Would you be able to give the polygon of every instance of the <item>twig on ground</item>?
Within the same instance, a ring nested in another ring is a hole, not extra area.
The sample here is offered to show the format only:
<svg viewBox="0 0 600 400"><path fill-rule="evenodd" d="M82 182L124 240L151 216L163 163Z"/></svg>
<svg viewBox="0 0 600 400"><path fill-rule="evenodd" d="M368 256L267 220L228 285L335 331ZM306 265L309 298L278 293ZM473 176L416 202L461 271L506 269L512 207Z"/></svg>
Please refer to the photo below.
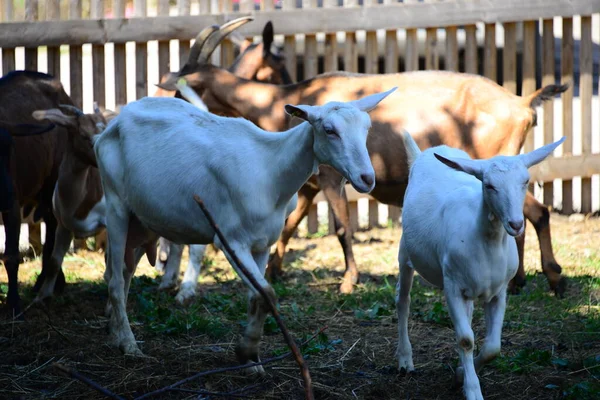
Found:
<svg viewBox="0 0 600 400"><path fill-rule="evenodd" d="M224 372L228 372L271 363L284 359L294 354L290 351L281 355L263 360L263 361L241 365L239 365L200 372L194 375L157 390L150 392L135 398L134 400L142 400L148 398L173 390L183 384L201 377L212 375ZM325 326L301 344L300 347L301 347L308 343L329 327Z"/></svg>
<svg viewBox="0 0 600 400"><path fill-rule="evenodd" d="M59 363L53 363L52 367L56 368L65 373L71 377L80 381L84 383L99 392L110 398L118 400L125 400L124 398L118 395L103 387L97 383L90 379L82 375L75 370L63 364Z"/></svg>
<svg viewBox="0 0 600 400"><path fill-rule="evenodd" d="M263 297L284 337L286 342L290 348L300 369L304 383L305 393L305 398L309 400L314 399L310 374L308 367L302 356L301 352L289 333L275 305L265 290L256 280L239 259L233 250L230 246L206 207L201 199L198 195L194 195L194 199L198 204L226 250L239 269L246 277L250 282L256 291Z"/></svg>

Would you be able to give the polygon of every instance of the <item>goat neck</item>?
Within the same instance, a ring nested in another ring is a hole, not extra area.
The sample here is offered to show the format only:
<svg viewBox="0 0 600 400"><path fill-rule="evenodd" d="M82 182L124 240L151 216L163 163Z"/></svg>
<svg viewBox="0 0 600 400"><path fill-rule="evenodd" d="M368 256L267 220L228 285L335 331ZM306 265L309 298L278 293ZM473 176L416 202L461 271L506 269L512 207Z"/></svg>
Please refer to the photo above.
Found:
<svg viewBox="0 0 600 400"><path fill-rule="evenodd" d="M273 175L273 186L279 189L279 197L278 201L288 201L306 182L312 175L318 172L318 167L319 163L313 150L314 140L314 129L308 122L304 122L289 130L278 134L273 134L273 138L266 142L270 148L270 152L274 155L273 165L275 168Z"/></svg>
<svg viewBox="0 0 600 400"><path fill-rule="evenodd" d="M273 132L286 130L287 117L284 111L285 103L298 104L300 96L298 91L291 93L287 90L287 86L282 86L258 82L238 77L227 70L209 64L202 66L200 71L186 76L189 85L197 91L206 90L219 102L264 129Z"/></svg>

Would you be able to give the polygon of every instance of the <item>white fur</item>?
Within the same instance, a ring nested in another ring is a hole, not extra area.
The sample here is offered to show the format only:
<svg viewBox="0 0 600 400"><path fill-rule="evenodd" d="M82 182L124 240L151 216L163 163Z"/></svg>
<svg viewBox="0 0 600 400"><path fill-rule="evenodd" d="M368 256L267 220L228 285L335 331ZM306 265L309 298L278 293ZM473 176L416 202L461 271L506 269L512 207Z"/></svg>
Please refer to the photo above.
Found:
<svg viewBox="0 0 600 400"><path fill-rule="evenodd" d="M159 253L156 264L156 268L160 271L165 271L158 290L169 290L177 286L177 280L179 275L181 259L183 253L184 245L182 245L170 242L164 238L160 238ZM188 246L189 250L189 259L183 279L178 292L175 298L177 302L183 305L192 299L196 293L196 285L201 269L202 260L206 249L206 245L193 244ZM163 260L163 251L166 259Z"/></svg>
<svg viewBox="0 0 600 400"><path fill-rule="evenodd" d="M286 110L300 116L307 121L283 133L266 132L244 119L221 117L201 111L187 102L174 98L144 98L127 105L95 142L95 149L107 203L108 257L109 296L112 304L110 330L115 344L127 353L140 353L131 330L125 308L129 276L123 276L123 262L130 216L134 214L144 227L176 243L201 244L213 243L222 250L221 243L193 198L195 194L200 196L238 257L262 286L272 291L264 276L270 247L278 238L296 193L322 163L332 165L361 192L368 192L374 187L374 172L365 146L370 120L367 113L388 95L391 91L348 103L332 102L320 107L306 106L286 106ZM267 312L256 294L252 292L249 322L240 346L249 359L258 359L258 346ZM326 135L325 128L336 131ZM230 254L224 253L232 264Z"/></svg>
<svg viewBox="0 0 600 400"><path fill-rule="evenodd" d="M451 318L455 328L461 365L456 374L457 381L464 382L464 393L468 400L483 399L476 371L499 354L502 325L506 303L506 287L518 269L518 257L516 243L513 237L522 234L524 227L522 210L529 178L527 168L540 162L552 152L564 139L529 153L513 157L498 156L488 160L471 160L464 151L444 146L430 148L421 153L409 134L405 132L404 138L411 167L402 215L403 229L398 258L400 270L397 291L398 328L399 334L397 356L400 369L414 370L407 325L413 274L415 269L424 279L443 289ZM474 337L471 327L473 304L476 299L483 300L486 323L486 338L478 356L473 359Z"/></svg>

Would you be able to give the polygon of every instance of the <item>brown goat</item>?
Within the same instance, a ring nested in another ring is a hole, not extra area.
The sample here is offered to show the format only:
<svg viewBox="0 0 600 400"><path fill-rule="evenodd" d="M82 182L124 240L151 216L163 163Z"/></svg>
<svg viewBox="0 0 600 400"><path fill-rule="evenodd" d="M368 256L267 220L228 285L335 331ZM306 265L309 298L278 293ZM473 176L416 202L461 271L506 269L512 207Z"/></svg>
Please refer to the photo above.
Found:
<svg viewBox="0 0 600 400"><path fill-rule="evenodd" d="M52 209L52 196L64 155L69 146L80 148L85 146L85 140L80 134L74 135L60 127L55 127L47 134L23 137L15 136L10 163L11 178L15 192L15 200L10 210L3 212L4 229L6 233L5 264L9 281L8 304L14 315L19 313L18 275L19 259L19 242L21 219L21 207L25 210L35 210L36 219L43 219L46 225L46 240L43 247L42 264L42 271L33 289L38 290L44 280L54 243L56 222ZM73 102L65 92L60 81L47 74L30 71L13 71L0 79L0 120L12 123L37 123L31 113L37 109L55 108L62 105L73 106ZM64 286L64 275L60 274L55 289L60 292Z"/></svg>
<svg viewBox="0 0 600 400"><path fill-rule="evenodd" d="M64 257L74 237L81 238L92 236L104 229L105 225L105 216L102 185L93 150L92 137L105 129L106 121L104 116L97 107L94 114L86 114L75 108L66 108L61 109L38 110L33 112L34 118L41 120L46 119L66 129L71 136L80 136L87 140L77 147L77 141L69 141L60 166L53 196L53 211L57 221L54 246L50 260L45 271L45 278L38 294L38 299L44 299L53 295L56 279L62 272L61 268Z"/></svg>
<svg viewBox="0 0 600 400"><path fill-rule="evenodd" d="M264 84L240 79L222 69L206 63L193 73L181 72L178 76L185 76L189 85L197 91L208 91L216 100L265 129L274 131L283 130L290 122L284 112L284 105L298 103L319 105L331 101L349 101L396 85L400 89L371 114L373 128L367 142L377 181L372 196L382 203L401 206L408 179L406 157L402 141L402 130L408 130L421 148L444 144L463 149L474 158L488 158L498 154L513 155L519 152L529 131L536 121L534 106L566 90L567 86L549 85L526 97L516 96L489 79L474 75L441 71L427 71L374 75L339 72L323 74L296 84L284 86ZM337 234L345 254L346 270L340 290L348 294L359 279L351 244L351 234L347 202L341 187L341 177L326 167L322 167L319 174L311 179L300 191L297 208L288 218L275 252L271 257L268 270L272 277L281 273L282 260L287 243L300 222L307 213L314 197L322 189L333 210ZM524 209L525 216L531 221L536 229L542 252L542 266L551 287L560 296L564 291L566 282L560 274L561 270L554 258L551 246L548 209L528 194ZM524 284L523 251L524 236L518 239L520 253L520 270L511 286L513 291ZM173 87L173 79L163 84L163 88Z"/></svg>

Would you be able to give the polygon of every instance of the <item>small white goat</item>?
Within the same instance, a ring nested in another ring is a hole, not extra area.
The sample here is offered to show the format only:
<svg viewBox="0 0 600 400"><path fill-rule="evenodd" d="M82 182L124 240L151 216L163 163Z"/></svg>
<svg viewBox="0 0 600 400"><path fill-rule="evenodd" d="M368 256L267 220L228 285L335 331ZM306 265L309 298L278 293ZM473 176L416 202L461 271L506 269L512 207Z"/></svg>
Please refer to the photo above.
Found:
<svg viewBox="0 0 600 400"><path fill-rule="evenodd" d="M414 370L411 345L408 336L408 316L414 269L427 281L443 289L451 319L455 328L461 365L456 372L456 382L464 382L464 393L468 400L483 399L476 371L499 354L501 345L501 332L505 309L507 285L516 273L519 263L515 237L524 232L523 208L529 177L528 168L544 160L565 138L526 154L514 156L497 156L487 160L472 160L466 152L446 146L433 147L421 152L410 135L404 131L404 140L410 168L409 182L405 195L402 217L403 229L399 251L399 275L396 298L399 336L397 354L400 369ZM473 360L474 336L471 326L474 299L481 299L484 303L486 326L486 338L478 356Z"/></svg>
<svg viewBox="0 0 600 400"><path fill-rule="evenodd" d="M176 98L146 98L127 104L97 139L94 147L106 198L108 239L107 258L108 287L112 310L109 328L114 344L126 353L140 354L126 314L126 297L138 254L134 254L133 249L142 246L155 257L157 234L177 243L202 244L214 243L222 251L222 245L192 196L199 194L238 257L258 281L274 298L275 294L264 277L270 247L279 237L286 217L296 206L297 192L322 163L334 167L360 192L369 192L374 188L375 177L366 146L366 140L371 121L367 113L395 89L349 102L331 102L322 106L286 105L285 111L306 121L285 132L277 133L264 131L245 119L220 117L200 110L189 103ZM249 295L249 322L236 354L242 363L258 360L258 347L267 310L260 296L252 290ZM262 367L253 367L251 372L263 372ZM230 255L224 252L234 269ZM128 269L123 270L123 259Z"/></svg>

